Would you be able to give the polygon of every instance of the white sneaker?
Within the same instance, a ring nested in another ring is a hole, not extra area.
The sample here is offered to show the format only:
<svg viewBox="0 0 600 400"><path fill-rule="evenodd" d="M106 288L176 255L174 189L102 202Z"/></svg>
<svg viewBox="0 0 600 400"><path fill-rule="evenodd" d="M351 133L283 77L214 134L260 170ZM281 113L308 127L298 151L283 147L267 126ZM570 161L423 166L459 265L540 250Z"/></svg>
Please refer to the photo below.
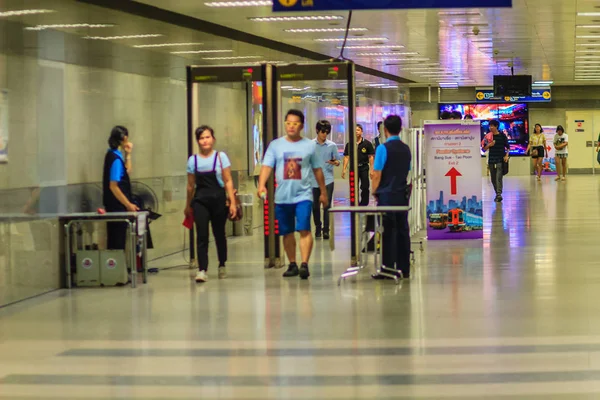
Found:
<svg viewBox="0 0 600 400"><path fill-rule="evenodd" d="M206 271L199 271L196 276L195 281L198 282L206 282L207 280L207 276Z"/></svg>

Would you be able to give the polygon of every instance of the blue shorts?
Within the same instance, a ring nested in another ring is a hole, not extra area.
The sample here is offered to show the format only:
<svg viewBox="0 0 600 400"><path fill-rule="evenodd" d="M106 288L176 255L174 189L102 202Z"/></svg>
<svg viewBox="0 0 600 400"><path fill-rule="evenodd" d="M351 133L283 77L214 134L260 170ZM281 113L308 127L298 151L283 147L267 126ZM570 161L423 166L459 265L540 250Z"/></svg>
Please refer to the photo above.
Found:
<svg viewBox="0 0 600 400"><path fill-rule="evenodd" d="M297 204L276 204L275 209L276 217L279 223L279 235L284 236L293 233L296 231L311 231L311 221L310 221L312 210L312 201L303 201Z"/></svg>

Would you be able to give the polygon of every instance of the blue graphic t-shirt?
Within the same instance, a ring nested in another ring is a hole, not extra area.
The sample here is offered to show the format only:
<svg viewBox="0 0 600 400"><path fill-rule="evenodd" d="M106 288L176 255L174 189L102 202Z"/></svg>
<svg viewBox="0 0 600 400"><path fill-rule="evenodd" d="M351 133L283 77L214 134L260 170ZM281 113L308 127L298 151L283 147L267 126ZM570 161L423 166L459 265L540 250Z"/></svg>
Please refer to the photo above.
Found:
<svg viewBox="0 0 600 400"><path fill-rule="evenodd" d="M314 141L304 138L296 142L288 141L287 137L282 137L271 142L265 154L262 164L275 169L277 185L275 196L275 203L280 204L295 204L305 201L312 201L312 181L313 169L322 168L321 162L316 155L316 145Z"/></svg>

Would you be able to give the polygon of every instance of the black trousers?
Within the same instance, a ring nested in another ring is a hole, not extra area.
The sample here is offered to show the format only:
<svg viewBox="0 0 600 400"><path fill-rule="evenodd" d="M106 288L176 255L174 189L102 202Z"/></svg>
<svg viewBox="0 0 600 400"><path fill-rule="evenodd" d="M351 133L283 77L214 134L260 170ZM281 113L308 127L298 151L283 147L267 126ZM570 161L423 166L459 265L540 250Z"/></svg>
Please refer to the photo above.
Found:
<svg viewBox="0 0 600 400"><path fill-rule="evenodd" d="M389 213L384 215L383 222L383 226L384 230L382 238L383 251L382 256L383 264L388 268L400 270L405 278L410 276L410 255L411 249L410 234L407 211L399 213ZM379 205L401 206L405 206L409 205L409 199L398 201L385 202L380 195Z"/></svg>
<svg viewBox="0 0 600 400"><path fill-rule="evenodd" d="M212 227L213 234L216 243L219 265L225 265L227 258L227 241L225 227L228 215L228 211L225 205L225 192L217 194L207 194L197 197L193 201L193 209L196 228L197 244L197 255L199 270L207 271L209 263L208 256L209 232L209 223Z"/></svg>
<svg viewBox="0 0 600 400"><path fill-rule="evenodd" d="M326 184L326 188L328 199L328 203L323 209L323 225L321 222L321 205L319 200L321 191L320 192L320 188L313 188L313 219L317 232L329 233L330 227L330 217L328 212L331 207L333 194L334 190L334 184L333 182L327 185Z"/></svg>
<svg viewBox="0 0 600 400"><path fill-rule="evenodd" d="M107 232L107 250L124 250L126 247L127 238L128 224L123 222L109 222L106 224ZM106 212L125 212L128 210L123 206L116 206L112 207L106 207Z"/></svg>
<svg viewBox="0 0 600 400"><path fill-rule="evenodd" d="M493 185L496 195L501 195L503 191L503 162L499 162L501 163L489 164L491 181Z"/></svg>
<svg viewBox="0 0 600 400"><path fill-rule="evenodd" d="M370 180L369 171L370 169L368 163L367 165L358 167L358 181L360 188L360 195L359 206L366 206L369 204L370 190Z"/></svg>
<svg viewBox="0 0 600 400"><path fill-rule="evenodd" d="M124 250L126 247L128 224L120 222L107 222L107 250Z"/></svg>

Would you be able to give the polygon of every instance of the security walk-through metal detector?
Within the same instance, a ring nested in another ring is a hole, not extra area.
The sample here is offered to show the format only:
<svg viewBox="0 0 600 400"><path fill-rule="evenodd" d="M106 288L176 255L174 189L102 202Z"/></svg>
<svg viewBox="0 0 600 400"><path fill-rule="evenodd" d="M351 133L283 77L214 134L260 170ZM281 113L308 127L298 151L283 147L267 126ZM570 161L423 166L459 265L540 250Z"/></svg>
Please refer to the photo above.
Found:
<svg viewBox="0 0 600 400"><path fill-rule="evenodd" d="M240 66L188 66L187 71L188 155L194 154L195 130L200 124L208 123L217 129L215 118L217 108L228 106L221 101L236 101L235 97L244 97L247 106L252 107L253 88L259 84L262 89L260 116L253 116L262 135L262 148L250 150L249 154L259 153L249 158L258 159L257 169L266 149L271 141L285 134L283 118L289 109L300 109L306 116L304 136L314 137L314 126L319 119L331 120L337 138L336 143L342 151L345 143L349 143L350 169L350 203L357 206L356 185L356 138L354 133L356 121L355 65L350 62L311 63L276 65L267 64ZM276 182L273 173L267 185L267 199L264 203L264 256L266 268L283 266L278 224L275 218L274 195ZM356 216L351 218L352 264L358 263L359 248ZM196 265L196 257L194 231L190 230L190 268ZM238 110L230 119L234 119L240 114ZM229 97L223 98L224 93L230 93ZM256 176L256 171L248 171ZM245 128L248 132L250 123Z"/></svg>
<svg viewBox="0 0 600 400"><path fill-rule="evenodd" d="M332 123L332 131L330 139L336 143L340 152L344 149L345 144L348 143L349 153L349 193L351 206L358 205L356 185L357 175L356 142L355 130L356 124L355 64L351 62L323 62L319 63L278 64L274 68L274 86L277 94L276 109L273 113L278 117L276 125L276 131L282 131L278 136L282 136L286 134L283 128L285 115L289 109L298 109L304 113L306 118L303 136L310 138L315 138L315 127L318 120L327 119ZM357 228L357 218L355 214L351 214L350 224L351 240L351 258L354 265L358 262L359 252L359 236Z"/></svg>
<svg viewBox="0 0 600 400"><path fill-rule="evenodd" d="M195 153L195 129L201 124L208 124L218 129L218 124L224 125L224 130L231 130L235 132L247 132L249 165L248 173L255 176L259 169L265 149L272 140L276 138L274 124L276 120L274 103L275 95L273 91L273 65L248 65L246 66L187 66L187 73L188 157ZM265 201L264 210L265 219L264 236L264 247L265 267L281 266L279 255L280 247L275 228L274 214L274 204ZM196 251L194 229L190 233L190 267L196 266ZM268 199L273 198L274 188L272 177L268 184ZM217 121L216 115L221 114L225 110L226 121ZM246 109L248 117L246 121L239 116L242 109ZM249 139L253 133L255 139Z"/></svg>

